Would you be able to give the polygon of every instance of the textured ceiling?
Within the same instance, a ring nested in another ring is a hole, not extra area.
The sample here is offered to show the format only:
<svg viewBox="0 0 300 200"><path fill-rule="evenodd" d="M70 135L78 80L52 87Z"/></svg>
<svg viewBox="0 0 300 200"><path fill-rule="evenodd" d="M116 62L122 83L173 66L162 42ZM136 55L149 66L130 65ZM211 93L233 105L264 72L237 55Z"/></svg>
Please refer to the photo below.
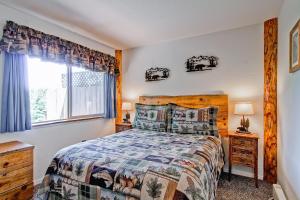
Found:
<svg viewBox="0 0 300 200"><path fill-rule="evenodd" d="M177 39L190 37L225 30L261 23L268 19L278 15L283 0L62 0L0 0L4 4L43 18L80 34L115 48L125 49L145 45L158 43Z"/></svg>

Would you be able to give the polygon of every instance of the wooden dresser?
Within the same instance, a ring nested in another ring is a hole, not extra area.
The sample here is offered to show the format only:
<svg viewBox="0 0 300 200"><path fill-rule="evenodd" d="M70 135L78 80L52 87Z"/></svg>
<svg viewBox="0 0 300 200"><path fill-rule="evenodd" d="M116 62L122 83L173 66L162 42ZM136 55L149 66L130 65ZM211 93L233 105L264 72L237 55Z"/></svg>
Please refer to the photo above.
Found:
<svg viewBox="0 0 300 200"><path fill-rule="evenodd" d="M18 141L11 141L13 142L0 143L0 200L27 200L32 198L33 192L33 146L28 144L23 143Z"/></svg>
<svg viewBox="0 0 300 200"><path fill-rule="evenodd" d="M246 134L237 133L234 131L229 131L229 182L231 178L231 171L232 165L240 165L252 168L254 171L255 184L257 188L258 186L258 135L254 133Z"/></svg>
<svg viewBox="0 0 300 200"><path fill-rule="evenodd" d="M119 132L127 130L132 129L132 124L130 123L116 123L116 132Z"/></svg>

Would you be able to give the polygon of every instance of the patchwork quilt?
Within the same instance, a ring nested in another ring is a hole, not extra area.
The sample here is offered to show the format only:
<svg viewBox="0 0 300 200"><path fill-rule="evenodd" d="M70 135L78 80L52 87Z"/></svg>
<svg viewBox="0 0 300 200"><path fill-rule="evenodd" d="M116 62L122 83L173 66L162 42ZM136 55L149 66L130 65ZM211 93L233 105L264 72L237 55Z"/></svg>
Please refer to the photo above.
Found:
<svg viewBox="0 0 300 200"><path fill-rule="evenodd" d="M149 199L154 200L167 199L182 200L186 199L197 200L214 200L218 179L224 164L223 157L223 151L220 138L212 136L193 134L181 134L160 132L136 129L132 129L117 134L80 143L67 147L59 151L54 157L47 171L42 184L36 193L34 199L39 200L50 200L54 199L61 200L94 200L98 199L105 200L124 200Z"/></svg>

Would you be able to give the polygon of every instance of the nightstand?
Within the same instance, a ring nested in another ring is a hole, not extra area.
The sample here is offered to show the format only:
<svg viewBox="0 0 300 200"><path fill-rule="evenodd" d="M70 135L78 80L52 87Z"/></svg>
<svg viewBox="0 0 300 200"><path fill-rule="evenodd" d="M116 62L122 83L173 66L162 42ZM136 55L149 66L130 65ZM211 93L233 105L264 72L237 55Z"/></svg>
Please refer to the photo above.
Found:
<svg viewBox="0 0 300 200"><path fill-rule="evenodd" d="M254 171L255 184L258 189L258 135L254 133L246 134L241 133L237 133L234 131L229 131L229 175L228 177L230 182L231 176L231 171L232 165L240 165L252 168Z"/></svg>
<svg viewBox="0 0 300 200"><path fill-rule="evenodd" d="M130 123L116 123L116 132L126 131L127 130L132 129L132 124Z"/></svg>

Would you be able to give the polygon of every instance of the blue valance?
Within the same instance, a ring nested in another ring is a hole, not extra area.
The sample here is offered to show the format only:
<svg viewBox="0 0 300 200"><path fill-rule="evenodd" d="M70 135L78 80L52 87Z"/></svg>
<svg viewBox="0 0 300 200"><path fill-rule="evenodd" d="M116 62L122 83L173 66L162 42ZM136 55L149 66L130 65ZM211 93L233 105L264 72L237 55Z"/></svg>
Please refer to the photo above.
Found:
<svg viewBox="0 0 300 200"><path fill-rule="evenodd" d="M46 34L40 31L21 25L19 25L11 21L7 21L3 31L3 36L0 42L0 50L5 51L12 54L26 54L30 56L39 57L44 60L55 62L70 64L70 65L83 67L95 71L100 71L109 72L109 74L117 74L120 72L116 67L116 61L114 57L108 54L103 53L66 40L52 35Z"/></svg>

